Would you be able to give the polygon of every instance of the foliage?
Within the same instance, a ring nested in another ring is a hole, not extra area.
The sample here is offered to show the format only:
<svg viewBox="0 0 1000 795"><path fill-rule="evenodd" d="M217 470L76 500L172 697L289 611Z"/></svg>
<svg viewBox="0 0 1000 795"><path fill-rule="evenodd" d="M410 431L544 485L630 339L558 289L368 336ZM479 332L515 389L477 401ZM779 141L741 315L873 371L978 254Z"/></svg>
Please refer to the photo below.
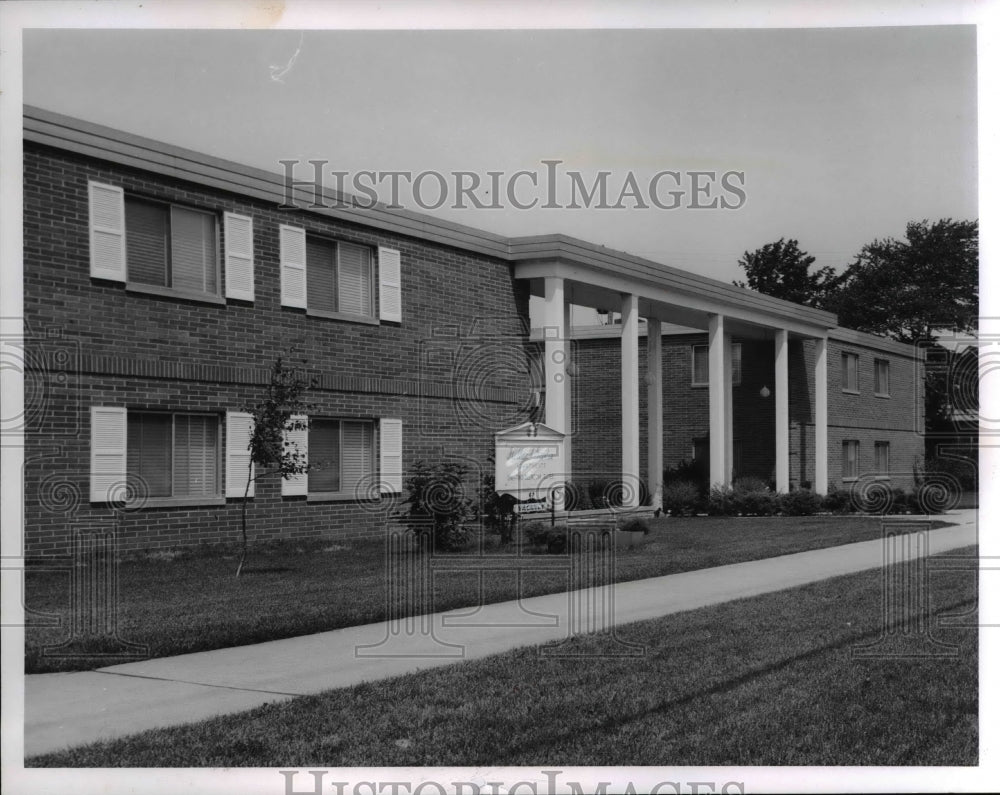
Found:
<svg viewBox="0 0 1000 795"><path fill-rule="evenodd" d="M286 479L305 473L310 469L306 456L285 434L289 431L308 430L308 420L297 419L298 415L307 415L314 406L307 401L308 392L316 386L316 378L307 380L299 369L285 365L283 357L279 356L272 365L264 398L259 402L246 405L243 410L252 416L251 435L248 447L250 458L241 509L242 550L235 577L240 577L247 555L247 510L251 483L266 477L276 475ZM251 476L255 466L257 473Z"/></svg>
<svg viewBox="0 0 1000 795"><path fill-rule="evenodd" d="M569 480L565 485L565 506L566 510L573 511L586 510L592 507L589 491L580 485Z"/></svg>
<svg viewBox="0 0 1000 795"><path fill-rule="evenodd" d="M704 497L708 495L710 474L707 459L683 459L673 467L669 467L663 471L663 481L665 489L668 485L678 482L693 483L698 490L700 496Z"/></svg>
<svg viewBox="0 0 1000 795"><path fill-rule="evenodd" d="M690 515L697 512L702 502L702 496L700 490L696 484L688 480L675 480L665 485L663 489L663 508L673 516Z"/></svg>
<svg viewBox="0 0 1000 795"><path fill-rule="evenodd" d="M843 489L831 489L822 499L822 510L837 514L845 514L849 513L853 510L851 492Z"/></svg>
<svg viewBox="0 0 1000 795"><path fill-rule="evenodd" d="M504 544L510 543L512 539L514 526L517 520L517 515L514 511L515 498L507 494L501 495L495 489L495 454L491 452L481 476L480 513L484 528L489 532L500 534L500 542Z"/></svg>
<svg viewBox="0 0 1000 795"><path fill-rule="evenodd" d="M540 521L526 522L522 527L523 537L531 547L545 547L550 554L560 554L565 551L568 540L568 527L564 524L559 524L552 526L547 522Z"/></svg>
<svg viewBox="0 0 1000 795"><path fill-rule="evenodd" d="M621 532L640 532L647 536L650 532L650 528L648 522L641 518L635 517L637 518L632 518L625 522L619 529Z"/></svg>
<svg viewBox="0 0 1000 795"><path fill-rule="evenodd" d="M781 513L790 516L812 516L821 510L823 503L822 497L809 490L797 489L778 496L778 507Z"/></svg>
<svg viewBox="0 0 1000 795"><path fill-rule="evenodd" d="M743 476L735 479L733 486L734 491L746 493L759 493L771 491L769 484L760 478L752 476Z"/></svg>
<svg viewBox="0 0 1000 795"><path fill-rule="evenodd" d="M706 510L709 516L720 516L731 515L735 512L732 488L727 486L713 486L710 491L705 506Z"/></svg>
<svg viewBox="0 0 1000 795"><path fill-rule="evenodd" d="M745 252L737 264L746 272L747 282L735 281L735 285L807 306L824 307L839 284L840 277L835 276L833 268L827 266L810 273L815 258L800 250L796 239L782 240L770 243L752 252Z"/></svg>
<svg viewBox="0 0 1000 795"><path fill-rule="evenodd" d="M972 455L968 456L960 455L944 455L926 459L921 470L917 474L917 479L921 484L929 482L941 482L947 484L952 490L959 489L965 491L975 492L978 487L978 460Z"/></svg>
<svg viewBox="0 0 1000 795"><path fill-rule="evenodd" d="M471 532L467 524L474 516L473 502L465 493L465 481L469 472L464 464L448 461L432 466L423 461L416 461L404 483L406 495L402 503L408 507L402 522L419 539L427 539L431 549L438 551L459 549L467 545L471 537Z"/></svg>
<svg viewBox="0 0 1000 795"><path fill-rule="evenodd" d="M778 510L777 496L762 479L751 477L742 477L736 479L729 497L730 509L733 513L748 516L762 516L773 515Z"/></svg>
<svg viewBox="0 0 1000 795"><path fill-rule="evenodd" d="M968 332L975 330L978 320L978 221L955 221L949 218L931 223L927 220L907 223L905 240L886 239L873 241L864 247L854 262L847 268L835 299L828 308L837 313L840 325L912 343L929 339L935 330L948 328Z"/></svg>
<svg viewBox="0 0 1000 795"><path fill-rule="evenodd" d="M931 435L927 442L941 441L941 437L947 435L962 435L963 424L967 433L975 434L977 422L970 420L969 416L978 418L979 404L979 392L978 351L971 346L961 351L953 351L936 344L926 350L925 379L926 394L925 409L926 432Z"/></svg>
<svg viewBox="0 0 1000 795"><path fill-rule="evenodd" d="M621 503L622 491L618 482L608 479L594 479L587 484L586 491L590 501L591 506L596 509L608 507L621 507Z"/></svg>

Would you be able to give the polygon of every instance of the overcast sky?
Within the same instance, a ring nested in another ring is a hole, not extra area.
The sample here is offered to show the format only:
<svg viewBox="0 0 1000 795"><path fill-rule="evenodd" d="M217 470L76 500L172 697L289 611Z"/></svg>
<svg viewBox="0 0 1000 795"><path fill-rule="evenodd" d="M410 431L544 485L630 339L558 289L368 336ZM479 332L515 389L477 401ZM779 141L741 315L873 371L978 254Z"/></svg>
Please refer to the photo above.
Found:
<svg viewBox="0 0 1000 795"><path fill-rule="evenodd" d="M422 31L168 31L28 30L24 36L24 100L28 103L273 171L287 158L328 160L338 170L474 171L539 171L543 159L563 160L560 170L611 171L610 185L619 187L630 169L643 181L660 170L742 171L747 203L741 209L435 210L435 215L509 235L560 232L726 280L740 276L735 262L742 253L783 236L793 237L823 265L844 266L865 243L879 237L902 237L907 220L976 217L976 42L974 26L938 27L771 30Z"/></svg>

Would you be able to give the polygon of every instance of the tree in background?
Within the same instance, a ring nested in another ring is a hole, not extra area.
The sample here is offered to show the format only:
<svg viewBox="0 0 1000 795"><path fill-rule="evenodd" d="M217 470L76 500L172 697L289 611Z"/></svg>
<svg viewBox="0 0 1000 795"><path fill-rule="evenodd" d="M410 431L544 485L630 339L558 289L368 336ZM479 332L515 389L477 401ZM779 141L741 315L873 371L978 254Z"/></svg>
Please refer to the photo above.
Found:
<svg viewBox="0 0 1000 795"><path fill-rule="evenodd" d="M934 343L935 332L949 330L974 335L978 325L978 221L957 221L947 218L932 223L926 220L907 223L905 240L885 239L869 242L840 276L828 267L809 273L814 258L799 250L796 240L781 240L744 255L738 264L747 272L748 282L735 285L836 313L840 326L892 338L908 344L924 343L927 347L928 365L925 381L925 419L928 465L942 466L950 462L938 458L938 449L949 437L962 438L955 423L978 410L978 361L976 348L961 352L949 351ZM974 459L974 449L967 457Z"/></svg>
<svg viewBox="0 0 1000 795"><path fill-rule="evenodd" d="M745 252L738 263L747 274L747 282L734 281L734 285L800 304L825 309L831 295L838 289L841 277L836 276L833 268L828 266L809 272L816 259L799 249L797 239L781 240L767 244L753 252Z"/></svg>
<svg viewBox="0 0 1000 795"><path fill-rule="evenodd" d="M905 240L883 239L867 244L842 276L842 281L827 308L837 313L840 325L910 343L930 339L934 331L944 329L972 332L978 327L978 221L958 221L943 219L932 223L925 221L907 223Z"/></svg>

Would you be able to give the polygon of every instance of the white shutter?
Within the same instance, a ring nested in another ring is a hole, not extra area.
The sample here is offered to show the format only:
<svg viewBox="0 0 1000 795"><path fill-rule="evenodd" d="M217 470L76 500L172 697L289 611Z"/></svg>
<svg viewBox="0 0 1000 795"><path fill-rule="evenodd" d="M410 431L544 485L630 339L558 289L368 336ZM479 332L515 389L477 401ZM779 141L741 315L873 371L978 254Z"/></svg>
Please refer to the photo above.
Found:
<svg viewBox="0 0 1000 795"><path fill-rule="evenodd" d="M401 267L400 252L394 249L379 247L378 259L380 318L387 321L402 322L401 289Z"/></svg>
<svg viewBox="0 0 1000 795"><path fill-rule="evenodd" d="M90 502L103 502L123 500L126 494L127 438L127 410L121 407L91 407L91 443Z"/></svg>
<svg viewBox="0 0 1000 795"><path fill-rule="evenodd" d="M226 412L226 450L225 473L226 478L225 497L243 497L248 478L254 475L249 448L249 444L252 433L252 415L244 412ZM248 496L255 495L255 484L251 481Z"/></svg>
<svg viewBox="0 0 1000 795"><path fill-rule="evenodd" d="M254 301L254 261L253 238L253 221L251 217L227 212L224 215L224 227L225 249L224 253L226 288L226 297L241 300Z"/></svg>
<svg viewBox="0 0 1000 795"><path fill-rule="evenodd" d="M282 496L299 496L308 494L308 473L303 473L287 479L282 478L281 487ZM308 462L308 426L300 429L286 429L284 433L284 439L286 443L292 443ZM307 422L307 417L303 415L293 415L290 420L295 421Z"/></svg>
<svg viewBox="0 0 1000 795"><path fill-rule="evenodd" d="M125 282L126 278L124 193L122 188L93 182L89 182L89 221L90 273L91 277Z"/></svg>
<svg viewBox="0 0 1000 795"><path fill-rule="evenodd" d="M280 263L281 305L306 309L306 235L304 229L285 225L280 225Z"/></svg>
<svg viewBox="0 0 1000 795"><path fill-rule="evenodd" d="M380 422L380 486L382 493L400 493L402 489L402 420L382 418Z"/></svg>

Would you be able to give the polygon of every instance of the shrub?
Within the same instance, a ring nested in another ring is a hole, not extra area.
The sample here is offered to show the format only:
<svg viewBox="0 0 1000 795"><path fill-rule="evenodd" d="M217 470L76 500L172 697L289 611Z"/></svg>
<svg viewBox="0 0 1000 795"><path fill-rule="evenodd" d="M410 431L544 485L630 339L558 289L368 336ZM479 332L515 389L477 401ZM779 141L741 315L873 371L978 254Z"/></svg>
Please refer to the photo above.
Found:
<svg viewBox="0 0 1000 795"><path fill-rule="evenodd" d="M621 482L607 479L596 479L589 482L586 489L592 508L620 507L622 503L622 491Z"/></svg>
<svg viewBox="0 0 1000 795"><path fill-rule="evenodd" d="M591 506L591 500L587 489L583 488L580 484L570 481L565 484L565 509L571 511L588 510Z"/></svg>
<svg viewBox="0 0 1000 795"><path fill-rule="evenodd" d="M736 514L762 516L775 514L778 508L777 497L765 481L754 477L741 477L735 481L730 497L730 511Z"/></svg>
<svg viewBox="0 0 1000 795"><path fill-rule="evenodd" d="M465 496L465 479L468 473L465 466L456 462L444 462L435 466L430 466L421 460L413 465L405 482L406 496L402 504L410 506L403 517L404 524L419 538L429 538L432 550L458 550L469 543L471 532L466 523L473 517L472 500Z"/></svg>
<svg viewBox="0 0 1000 795"><path fill-rule="evenodd" d="M818 495L808 490L800 489L783 494L778 497L778 506L781 512L790 516L807 516L816 514L822 507L823 499Z"/></svg>
<svg viewBox="0 0 1000 795"><path fill-rule="evenodd" d="M699 510L702 500L702 496L698 487L693 481L677 480L665 485L663 489L663 508L673 516L691 515Z"/></svg>
<svg viewBox="0 0 1000 795"><path fill-rule="evenodd" d="M549 553L556 554L564 552L567 544L568 529L566 525L560 524L551 527L547 522L534 521L525 523L522 528L523 537L529 545L537 547L545 547Z"/></svg>
<svg viewBox="0 0 1000 795"><path fill-rule="evenodd" d="M641 518L632 518L625 522L619 529L624 532L641 532L645 535L649 535L650 528L647 522Z"/></svg>
<svg viewBox="0 0 1000 795"><path fill-rule="evenodd" d="M922 484L926 480L935 480L948 483L951 489L964 491L975 492L977 488L978 461L972 456L956 455L933 457L925 460L922 469L918 468L915 473L918 483Z"/></svg>
<svg viewBox="0 0 1000 795"><path fill-rule="evenodd" d="M836 489L829 492L826 496L822 498L822 509L835 514L846 514L852 512L852 501L850 492L842 489Z"/></svg>
<svg viewBox="0 0 1000 795"><path fill-rule="evenodd" d="M733 491L730 487L716 486L710 490L705 506L708 514L712 516L730 515L734 512Z"/></svg>
<svg viewBox="0 0 1000 795"><path fill-rule="evenodd" d="M707 459L694 460L682 459L676 466L665 469L663 473L663 483L665 488L676 483L685 482L693 484L697 489L700 497L708 496L709 472Z"/></svg>

